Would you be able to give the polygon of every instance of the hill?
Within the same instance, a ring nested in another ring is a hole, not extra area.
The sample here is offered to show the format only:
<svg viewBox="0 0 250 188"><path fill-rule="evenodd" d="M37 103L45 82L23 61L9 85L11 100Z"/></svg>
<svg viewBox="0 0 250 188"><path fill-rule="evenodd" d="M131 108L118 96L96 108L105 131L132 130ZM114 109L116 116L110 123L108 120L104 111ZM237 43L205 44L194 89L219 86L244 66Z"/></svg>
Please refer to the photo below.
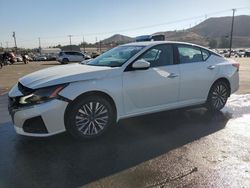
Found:
<svg viewBox="0 0 250 188"><path fill-rule="evenodd" d="M103 44L107 44L114 43L120 44L124 43L133 42L134 40L135 39L127 36L126 36L118 34L116 34L108 38L101 41Z"/></svg>
<svg viewBox="0 0 250 188"><path fill-rule="evenodd" d="M232 17L220 17L216 18L210 18L191 28L187 30L181 31L173 31L159 32L155 34L164 34L166 39L172 41L178 41L189 42L205 46L209 46L210 41L215 41L217 47L228 47L231 28ZM234 26L233 41L233 47L250 47L250 16L242 15L240 16L235 16Z"/></svg>
<svg viewBox="0 0 250 188"><path fill-rule="evenodd" d="M190 31L194 32L204 37L210 37L208 38L216 37L230 36L231 27L232 17L219 17L217 18L210 18L197 25L190 29ZM240 16L235 16L234 25L234 36L241 37L249 37L250 35L250 16L242 15Z"/></svg>
<svg viewBox="0 0 250 188"><path fill-rule="evenodd" d="M172 41L177 41L188 42L197 44L201 45L206 46L208 45L208 41L202 36L194 32L188 31L189 30L184 30L182 31L170 31L154 33L155 34L161 34L165 35L165 40Z"/></svg>
<svg viewBox="0 0 250 188"><path fill-rule="evenodd" d="M176 31L166 31L154 33L155 34L161 34L165 35L165 39L171 41L180 41L193 43L205 46L218 47L228 47L229 43L229 38L231 29L231 25L232 17L213 17L215 18L210 18L191 28L186 30ZM250 16L244 15L235 16L234 28L233 43L233 47L250 47ZM107 44L111 43L115 43L119 44L126 43L134 41L134 38L118 34L116 34L104 40L103 39L102 43ZM213 46L210 45L213 43Z"/></svg>

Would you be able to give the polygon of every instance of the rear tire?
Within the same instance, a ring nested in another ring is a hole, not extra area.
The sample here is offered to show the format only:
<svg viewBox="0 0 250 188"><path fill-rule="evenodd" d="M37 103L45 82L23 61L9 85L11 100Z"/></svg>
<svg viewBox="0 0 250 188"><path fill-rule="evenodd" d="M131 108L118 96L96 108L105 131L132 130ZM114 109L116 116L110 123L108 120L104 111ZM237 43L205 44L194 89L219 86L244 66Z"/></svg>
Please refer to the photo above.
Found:
<svg viewBox="0 0 250 188"><path fill-rule="evenodd" d="M211 111L220 111L225 105L229 96L230 96L230 89L227 83L223 81L216 81L212 86L209 92L208 98L207 101L207 108Z"/></svg>
<svg viewBox="0 0 250 188"><path fill-rule="evenodd" d="M114 108L108 100L103 97L99 96L84 96L77 99L70 104L67 108L65 115L65 122L66 130L74 137L78 139L90 139L98 137L104 133L115 123L116 119L116 113Z"/></svg>

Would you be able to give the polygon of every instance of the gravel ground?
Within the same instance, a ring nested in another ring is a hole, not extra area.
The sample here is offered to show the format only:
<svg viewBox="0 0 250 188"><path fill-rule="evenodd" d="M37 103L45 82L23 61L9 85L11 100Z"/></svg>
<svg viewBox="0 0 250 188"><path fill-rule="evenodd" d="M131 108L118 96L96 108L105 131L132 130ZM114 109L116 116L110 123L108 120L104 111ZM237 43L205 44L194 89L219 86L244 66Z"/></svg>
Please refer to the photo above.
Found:
<svg viewBox="0 0 250 188"><path fill-rule="evenodd" d="M46 61L42 62L30 62L29 64L17 63L13 65L5 66L1 69L0 70L0 94L6 93L17 81L18 79L19 78L29 73L42 69L53 66L59 66L60 64L59 62L53 61ZM243 94L250 93L249 80L250 82L250 73L249 75L250 69L250 58L235 58L235 60L239 62L241 66L240 67L240 83L241 87L239 91L236 93Z"/></svg>

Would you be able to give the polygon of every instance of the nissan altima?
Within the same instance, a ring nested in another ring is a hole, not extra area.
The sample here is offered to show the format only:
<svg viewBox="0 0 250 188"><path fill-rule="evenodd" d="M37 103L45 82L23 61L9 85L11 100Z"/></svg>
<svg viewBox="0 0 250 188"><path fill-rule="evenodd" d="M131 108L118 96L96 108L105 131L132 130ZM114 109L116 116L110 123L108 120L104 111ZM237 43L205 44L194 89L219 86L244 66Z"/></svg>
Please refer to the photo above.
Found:
<svg viewBox="0 0 250 188"><path fill-rule="evenodd" d="M119 46L112 49L92 60L85 62L58 66L38 71L30 74L18 80L17 84L13 86L9 93L9 111L11 115L16 132L23 135L40 137L49 136L66 131L76 138L84 139L97 137L101 135L120 120L126 118L151 113L190 106L203 105L212 111L217 111L222 109L226 103L229 96L239 88L239 64L231 60L225 58L206 48L194 44L178 42L159 41L155 42L143 42L131 43Z"/></svg>

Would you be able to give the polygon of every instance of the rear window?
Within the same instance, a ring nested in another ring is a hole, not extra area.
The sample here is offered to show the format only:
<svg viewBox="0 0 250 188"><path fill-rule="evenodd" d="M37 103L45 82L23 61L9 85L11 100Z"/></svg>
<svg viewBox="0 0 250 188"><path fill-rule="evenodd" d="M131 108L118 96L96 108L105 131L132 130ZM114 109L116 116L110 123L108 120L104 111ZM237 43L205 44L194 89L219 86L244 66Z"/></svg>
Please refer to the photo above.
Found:
<svg viewBox="0 0 250 188"><path fill-rule="evenodd" d="M202 62L203 60L202 54L200 48L192 46L184 45L179 45L178 48L180 62L181 64L190 63Z"/></svg>
<svg viewBox="0 0 250 188"><path fill-rule="evenodd" d="M74 52L74 54L79 56L83 56L84 55L79 52Z"/></svg>
<svg viewBox="0 0 250 188"><path fill-rule="evenodd" d="M209 58L210 54L207 50L203 49L201 49L202 53L203 60L205 61Z"/></svg>

